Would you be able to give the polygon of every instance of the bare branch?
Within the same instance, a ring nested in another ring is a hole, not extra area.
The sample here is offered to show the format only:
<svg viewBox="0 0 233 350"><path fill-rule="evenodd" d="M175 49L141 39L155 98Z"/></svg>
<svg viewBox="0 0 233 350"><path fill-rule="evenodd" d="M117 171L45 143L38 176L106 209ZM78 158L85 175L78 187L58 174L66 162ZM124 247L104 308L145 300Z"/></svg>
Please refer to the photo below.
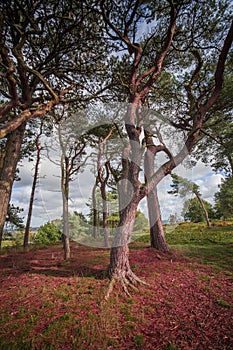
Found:
<svg viewBox="0 0 233 350"><path fill-rule="evenodd" d="M1 127L0 128L0 139L3 138L9 133L15 130L24 122L31 118L41 117L47 114L57 103L57 101L51 100L51 101L44 105L44 104L39 105L35 111L31 109L27 109L23 111L15 118L11 120Z"/></svg>
<svg viewBox="0 0 233 350"><path fill-rule="evenodd" d="M16 107L19 99L18 97L17 90L17 82L14 76L15 72L15 66L11 59L10 58L9 54L9 50L5 45L3 39L1 17L0 20L0 24L1 28L0 33L0 55L2 60L2 64L6 70L6 77L7 79L9 92L11 100L10 102L6 103L1 107L0 111L0 115L3 116L8 114L12 108Z"/></svg>
<svg viewBox="0 0 233 350"><path fill-rule="evenodd" d="M160 52L156 61L156 65L151 68L148 72L145 72L145 76L143 76L143 75L138 78L139 79L137 83L139 85L142 80L146 76L151 75L151 76L145 84L143 88L140 93L141 99L144 99L147 94L155 81L161 73L164 60L170 48L175 33L176 27L176 21L178 13L177 4L175 6L172 2L171 5L170 22L166 37L164 41L164 44Z"/></svg>

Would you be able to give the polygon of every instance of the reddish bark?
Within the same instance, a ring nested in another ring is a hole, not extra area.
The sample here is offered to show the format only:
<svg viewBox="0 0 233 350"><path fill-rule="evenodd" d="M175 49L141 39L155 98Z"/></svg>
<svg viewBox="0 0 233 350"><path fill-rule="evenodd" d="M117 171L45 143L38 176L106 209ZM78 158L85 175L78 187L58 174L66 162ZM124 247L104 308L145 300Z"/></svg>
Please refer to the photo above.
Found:
<svg viewBox="0 0 233 350"><path fill-rule="evenodd" d="M121 211L117 235L124 236L119 239L126 243L130 239L133 227L132 220L134 221L135 215L139 201L153 190L159 182L184 160L191 151L196 142L207 113L217 100L222 89L223 75L226 58L232 43L233 31L233 27L230 28L220 53L215 73L215 85L213 92L204 105L193 103L192 85L199 74L201 67L200 61L190 79L190 81L186 86L187 95L190 103L190 109L189 114L192 113L192 130L188 133L186 141L182 149L159 168L150 179L147 179L147 184L144 189L139 180L139 174L142 155L140 145L140 140L141 126L138 116L148 94L156 80L160 75L163 67L163 63L169 50L176 30L177 8L178 5L170 2L170 21L161 51L157 55L156 60L156 64L146 72L140 73L139 68L139 63L143 56L142 45L131 43L128 36L129 28L133 21L133 14L125 27L124 35L119 31L109 19L109 12L105 10L104 3L102 0L101 5L103 16L105 22L122 42L128 45L130 55L134 54L131 73L129 80L129 101L131 104L127 111L125 119L125 124L131 148L131 159L127 162L127 166L123 171L123 176L132 184L134 193L131 201L128 205L126 210ZM132 283L137 280L131 277L128 268L128 256L127 249L119 246L111 248L110 265L110 277L114 280L115 278L124 282L126 277L129 276L128 283ZM147 81L143 84L144 77L148 77ZM140 5L137 1L134 10ZM130 195L125 191L124 196ZM127 227L122 229L122 224Z"/></svg>
<svg viewBox="0 0 233 350"><path fill-rule="evenodd" d="M140 114L140 108L143 104L148 93L156 80L159 76L162 70L163 62L168 52L175 32L176 24L177 10L175 6L171 5L170 21L167 32L161 52L157 56L156 64L149 70L138 75L139 71L139 63L143 55L143 51L141 45L135 45L131 43L128 37L128 32L130 21L133 21L133 15L127 25L124 36L120 35L119 31L112 25L102 3L102 10L105 22L119 35L121 40L127 43L130 52L134 53L134 59L132 65L132 69L129 83L130 89L130 94L129 98L131 103L128 107L125 119L125 125L130 143L131 151L131 160L125 163L125 167L123 170L123 177L132 185L134 194L130 202L127 207L120 211L120 220L116 236L120 236L120 240L124 241L127 245L131 238L138 203L147 194L145 189L142 191L142 185L139 180L139 175L142 156L142 151L140 143L141 127L139 120L137 120L137 115ZM136 276L131 274L130 270L127 270L128 262L127 248L122 249L122 246L116 247L116 245L111 249L109 274L112 279L119 279L125 287L125 281L131 286L140 281ZM131 198L127 188L119 197ZM149 77L146 83L140 86L143 80L147 76ZM152 187L153 189L159 181L156 181ZM138 2L135 6L135 12L138 5ZM165 171L161 177L165 177ZM123 201L120 198L120 203ZM120 263L118 266L118 259Z"/></svg>
<svg viewBox="0 0 233 350"><path fill-rule="evenodd" d="M1 246L3 230L7 213L8 207L10 200L12 189L13 184L20 152L26 126L25 122L17 129L8 135L5 147L5 151L4 158L2 166L0 173L0 196L1 200L0 221L0 248Z"/></svg>
<svg viewBox="0 0 233 350"><path fill-rule="evenodd" d="M151 246L156 249L165 252L170 250L166 242L162 221L157 191L157 189L155 186L147 195L147 203L149 218L150 232L151 242ZM145 175L145 182L153 176L155 167L155 161L156 154L160 151L164 151L164 147L160 146L155 146L153 141L153 137L151 137L145 129L145 140L147 149L145 155L144 161Z"/></svg>

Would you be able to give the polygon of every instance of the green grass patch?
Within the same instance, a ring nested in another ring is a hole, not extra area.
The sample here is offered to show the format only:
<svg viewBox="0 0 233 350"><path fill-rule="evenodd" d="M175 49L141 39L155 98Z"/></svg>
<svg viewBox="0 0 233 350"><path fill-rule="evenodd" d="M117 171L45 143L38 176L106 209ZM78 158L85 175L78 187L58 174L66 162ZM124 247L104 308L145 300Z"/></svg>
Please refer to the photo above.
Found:
<svg viewBox="0 0 233 350"><path fill-rule="evenodd" d="M219 299L216 299L217 304L218 304L223 307L228 308L233 308L233 305L230 304L221 298L217 298Z"/></svg>
<svg viewBox="0 0 233 350"><path fill-rule="evenodd" d="M161 349L176 350L189 347L189 337L198 332L196 321L192 323L192 319L187 312L187 308L196 312L197 322L204 322L203 317L212 317L216 326L215 331L219 332L216 316L223 325L219 328L220 340L225 324L225 319L230 320L232 306L231 299L233 295L230 286L232 273L233 239L233 223L218 223L209 229L202 224L184 224L166 227L166 238L173 252L178 252L190 258L188 262L177 254L178 258L165 254L153 260L154 252L148 248L148 255L151 260L147 264L145 247L150 245L149 233L131 244L132 254L131 267L142 272L150 278L151 287L140 287L138 292L131 291L131 298L123 295L122 286L116 283L110 298L106 302L104 298L109 284L108 275L96 274L95 270L101 272L108 263L109 252L75 245L72 250L73 258L68 262L54 264L55 256L62 255L62 246L55 246L49 251L40 249L34 253L18 253L14 256L12 252L10 257L18 257L14 266L6 255L2 257L3 268L10 277L3 291L5 296L1 303L0 322L0 349L9 350L44 349L48 350L67 349L75 350L98 349L119 349L123 348L142 349L146 348L148 339L147 333L155 344L159 333L162 342ZM25 270L23 264L27 255L32 267L35 259L37 263L45 264L45 269ZM214 270L202 266L193 273L193 267L197 267L196 262L206 264L224 272L219 274ZM177 339L176 334L177 320L185 318L185 322L179 324L181 337ZM200 303L200 297L204 296L203 301L211 299L211 303ZM179 311L182 307L181 298L184 298L184 310ZM51 271L57 274L49 273L49 258L51 265ZM191 277L195 276L194 280L189 281L189 272ZM208 318L209 327L212 332L212 325ZM163 281L163 272L167 277ZM186 292L190 295L186 301ZM154 329L160 329L156 335ZM214 312L208 311L211 306ZM226 336L230 337L230 329ZM222 317L223 311L227 317ZM56 247L57 251L52 259ZM227 322L226 332L229 327Z"/></svg>
<svg viewBox="0 0 233 350"><path fill-rule="evenodd" d="M213 267L230 271L233 271L233 221L214 221L211 228L206 227L204 223L184 223L174 226L165 225L165 233L167 242L172 249L173 250L185 255L201 263L208 264ZM150 238L149 233L138 238L137 242L150 244Z"/></svg>

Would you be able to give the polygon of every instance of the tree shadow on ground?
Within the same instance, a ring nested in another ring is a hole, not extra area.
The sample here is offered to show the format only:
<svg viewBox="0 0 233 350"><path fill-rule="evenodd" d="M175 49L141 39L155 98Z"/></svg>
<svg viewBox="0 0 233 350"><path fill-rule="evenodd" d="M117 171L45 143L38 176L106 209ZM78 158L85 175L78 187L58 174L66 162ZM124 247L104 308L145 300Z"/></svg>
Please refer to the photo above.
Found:
<svg viewBox="0 0 233 350"><path fill-rule="evenodd" d="M106 255L102 257L100 251L85 250L73 251L73 256L75 256L66 262L63 258L63 252L56 249L52 250L48 249L46 250L38 250L26 252L18 252L0 257L0 278L4 279L10 276L14 276L16 277L26 273L31 274L41 274L60 278L81 277L91 277L97 279L107 279L107 264Z"/></svg>

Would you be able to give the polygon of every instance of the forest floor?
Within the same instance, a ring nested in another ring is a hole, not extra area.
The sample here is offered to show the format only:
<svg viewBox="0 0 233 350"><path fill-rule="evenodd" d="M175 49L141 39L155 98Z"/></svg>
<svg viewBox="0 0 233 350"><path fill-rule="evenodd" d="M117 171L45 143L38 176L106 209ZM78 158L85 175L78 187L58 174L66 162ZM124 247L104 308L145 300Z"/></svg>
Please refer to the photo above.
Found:
<svg viewBox="0 0 233 350"><path fill-rule="evenodd" d="M62 244L58 244L44 248L33 249L27 252L13 251L0 255L0 350L33 350L61 350L148 349L169 350L182 349L186 350L201 349L221 350L233 348L233 273L232 260L233 244L227 244L226 258L228 262L226 266L219 266L209 263L215 261L214 256L209 255L210 260L206 263L201 256L190 254L173 245L171 253L163 254L157 252L143 241L132 243L130 251L130 261L132 269L139 277L147 282L150 286L140 286L138 292L133 291L130 298L123 293L120 285L116 285L108 300L104 298L108 288L109 282L105 271L109 261L109 250L91 248L72 243L72 256L69 262L63 260ZM221 251L224 255L224 246Z"/></svg>

